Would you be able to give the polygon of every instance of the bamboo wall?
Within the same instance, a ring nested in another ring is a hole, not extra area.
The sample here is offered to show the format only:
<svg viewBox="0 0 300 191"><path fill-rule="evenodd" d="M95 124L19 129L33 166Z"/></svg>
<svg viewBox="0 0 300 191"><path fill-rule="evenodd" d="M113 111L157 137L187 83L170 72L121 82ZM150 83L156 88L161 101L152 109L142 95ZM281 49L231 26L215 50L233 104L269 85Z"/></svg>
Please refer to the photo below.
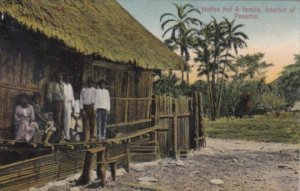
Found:
<svg viewBox="0 0 300 191"><path fill-rule="evenodd" d="M16 100L15 99L18 94L25 93L31 95L35 92L40 92L44 95L48 83L52 78L54 72L58 69L73 75L73 83L77 86L81 85L82 72L82 56L69 50L56 40L50 40L41 34L39 33L34 33L19 25L12 19L6 18L5 23L1 22L0 25L0 102L0 138L10 138L14 130L13 127L13 112Z"/></svg>
<svg viewBox="0 0 300 191"><path fill-rule="evenodd" d="M153 74L151 71L139 70L129 66L103 61L98 60L90 64L85 65L83 77L84 81L91 76L95 82L101 79L105 79L109 82L108 87L111 98L111 110L108 123L110 128L114 128L123 133L137 130L138 128L149 127L151 120L151 116L150 109L152 98L152 92Z"/></svg>

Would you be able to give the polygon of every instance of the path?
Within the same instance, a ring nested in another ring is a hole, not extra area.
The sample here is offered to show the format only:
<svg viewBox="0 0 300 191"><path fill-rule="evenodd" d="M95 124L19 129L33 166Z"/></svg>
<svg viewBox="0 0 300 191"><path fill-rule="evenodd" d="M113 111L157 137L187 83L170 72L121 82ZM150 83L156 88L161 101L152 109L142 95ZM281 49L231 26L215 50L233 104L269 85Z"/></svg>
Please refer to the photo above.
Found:
<svg viewBox="0 0 300 191"><path fill-rule="evenodd" d="M120 182L127 182L136 183L140 178L144 185L152 185L174 191L197 191L201 190L214 191L249 191L300 191L300 155L299 153L300 145L292 144L268 143L247 141L231 140L213 139L207 138L207 147L195 152L192 152L188 158L177 161L169 159L159 160L154 162L146 163L133 164L130 174L123 173L123 175L117 177L118 181L116 183L109 180L108 188L100 189L97 185L97 180L87 187L72 187L72 181L65 190L109 190L120 190Z"/></svg>

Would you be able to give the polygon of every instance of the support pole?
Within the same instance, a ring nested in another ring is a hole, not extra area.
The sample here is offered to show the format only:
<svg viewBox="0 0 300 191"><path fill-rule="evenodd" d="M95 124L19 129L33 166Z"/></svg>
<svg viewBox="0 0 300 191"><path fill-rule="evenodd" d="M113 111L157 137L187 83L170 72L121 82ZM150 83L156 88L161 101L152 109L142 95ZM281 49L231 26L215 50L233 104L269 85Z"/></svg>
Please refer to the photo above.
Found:
<svg viewBox="0 0 300 191"><path fill-rule="evenodd" d="M90 170L92 166L92 160L93 154L88 151L87 150L85 157L84 165L83 168L82 173L77 183L80 185L84 185L89 183L90 179Z"/></svg>

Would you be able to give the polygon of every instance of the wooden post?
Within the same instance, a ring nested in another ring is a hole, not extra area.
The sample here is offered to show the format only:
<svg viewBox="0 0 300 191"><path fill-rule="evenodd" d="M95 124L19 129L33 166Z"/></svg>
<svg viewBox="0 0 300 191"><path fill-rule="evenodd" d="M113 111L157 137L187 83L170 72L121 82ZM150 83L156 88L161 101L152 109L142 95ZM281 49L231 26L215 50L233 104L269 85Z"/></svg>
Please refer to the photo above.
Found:
<svg viewBox="0 0 300 191"><path fill-rule="evenodd" d="M112 180L115 181L116 181L116 162L113 162L108 165L110 165Z"/></svg>
<svg viewBox="0 0 300 191"><path fill-rule="evenodd" d="M128 174L130 171L130 166L131 158L130 147L131 139L128 139L126 143L126 148L127 162L127 167L126 165L125 169L127 172Z"/></svg>
<svg viewBox="0 0 300 191"><path fill-rule="evenodd" d="M199 133L199 96L198 92L195 92L194 95L194 108L195 112L194 110L195 120L194 118L195 122L195 129L194 133L195 137L194 136L195 142L195 149L199 149L199 143L198 139Z"/></svg>
<svg viewBox="0 0 300 191"><path fill-rule="evenodd" d="M127 86L126 99L127 97L125 104L125 114L124 121L127 122L128 122L128 112L129 102L128 97L129 99L129 93L130 87L129 89L130 83L129 84L130 76L129 78L130 72L128 72L127 81Z"/></svg>
<svg viewBox="0 0 300 191"><path fill-rule="evenodd" d="M175 112L172 114L174 115L173 118L173 145L174 157L177 158L178 144L178 130L177 115L177 109L178 105L176 100L174 100L175 102Z"/></svg>
<svg viewBox="0 0 300 191"><path fill-rule="evenodd" d="M204 118L203 103L202 94L199 92L198 91L199 97L199 132L198 136L203 137L203 139L201 139L201 146L205 146L206 145L205 136L205 131Z"/></svg>
<svg viewBox="0 0 300 191"><path fill-rule="evenodd" d="M106 171L107 167L105 166L107 166L105 156L105 151L101 151L103 152L98 152L97 155L97 175L100 180L100 184L103 188L106 184Z"/></svg>
<svg viewBox="0 0 300 191"><path fill-rule="evenodd" d="M90 170L92 166L92 160L93 154L91 152L87 151L86 154L83 168L82 173L78 181L79 186L80 185L84 185L88 183L89 183L90 177Z"/></svg>

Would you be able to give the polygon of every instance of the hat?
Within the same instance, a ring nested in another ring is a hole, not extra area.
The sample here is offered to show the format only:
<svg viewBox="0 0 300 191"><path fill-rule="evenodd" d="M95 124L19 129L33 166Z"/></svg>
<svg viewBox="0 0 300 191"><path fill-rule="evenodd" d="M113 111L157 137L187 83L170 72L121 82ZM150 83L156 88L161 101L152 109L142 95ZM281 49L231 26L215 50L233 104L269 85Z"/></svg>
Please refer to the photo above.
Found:
<svg viewBox="0 0 300 191"><path fill-rule="evenodd" d="M63 74L64 73L60 70L56 70L54 73L55 76L62 76Z"/></svg>
<svg viewBox="0 0 300 191"><path fill-rule="evenodd" d="M34 92L33 97L35 99L39 97L40 99L41 97L41 93L39 92Z"/></svg>
<svg viewBox="0 0 300 191"><path fill-rule="evenodd" d="M105 83L107 86L108 82L104 79L100 79L97 83L97 85L101 85L99 84Z"/></svg>
<svg viewBox="0 0 300 191"><path fill-rule="evenodd" d="M22 93L17 96L17 100L20 101L22 98L27 100L28 102L28 95L24 93Z"/></svg>
<svg viewBox="0 0 300 191"><path fill-rule="evenodd" d="M89 82L93 83L94 82L92 78L93 77L89 77L87 80L87 82Z"/></svg>

